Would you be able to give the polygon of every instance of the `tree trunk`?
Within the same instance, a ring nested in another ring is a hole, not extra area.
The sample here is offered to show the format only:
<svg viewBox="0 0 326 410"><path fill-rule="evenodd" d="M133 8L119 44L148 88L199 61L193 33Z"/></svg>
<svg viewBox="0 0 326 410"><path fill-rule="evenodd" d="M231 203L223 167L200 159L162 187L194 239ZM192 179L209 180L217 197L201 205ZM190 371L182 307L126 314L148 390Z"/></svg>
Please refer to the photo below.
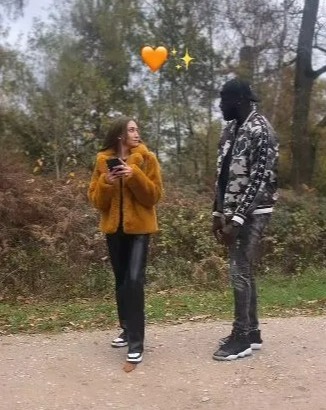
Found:
<svg viewBox="0 0 326 410"><path fill-rule="evenodd" d="M171 84L171 94L170 92L171 98L172 112L174 128L174 135L176 143L176 154L175 159L176 157L177 171L179 176L181 176L182 172L181 149L181 141L180 124L178 111L177 100L175 93L176 87L175 88L175 83L174 80Z"/></svg>
<svg viewBox="0 0 326 410"><path fill-rule="evenodd" d="M240 50L239 54L240 62L239 60L238 74L241 78L250 82L251 83L253 83L254 73L254 60L255 48L251 46L243 46Z"/></svg>
<svg viewBox="0 0 326 410"><path fill-rule="evenodd" d="M191 110L189 102L188 94L186 90L186 85L184 80L181 87L182 98L183 96L184 105L186 120L188 131L188 138L190 142L190 146L194 154L192 158L192 162L194 167L195 180L198 185L201 180L199 165L199 155L198 155L201 151L198 145L198 141L193 126Z"/></svg>
<svg viewBox="0 0 326 410"><path fill-rule="evenodd" d="M306 0L303 13L298 43L295 74L294 95L293 123L292 125L292 154L293 156L291 178L293 187L298 190L303 184L310 185L312 180L314 164L314 146L309 132L308 119L310 107L311 95L314 79L316 78L315 73L312 69L312 51L313 39L319 4L319 0Z"/></svg>
<svg viewBox="0 0 326 410"><path fill-rule="evenodd" d="M206 133L205 150L205 169L206 177L209 173L210 169L210 145L212 123L213 115L214 93L213 85L214 83L214 64L213 57L214 56L210 55L209 66L209 71L211 86L209 89L207 101L208 107L207 105L208 111L208 125ZM207 18L207 25L209 46L213 50L214 46L213 45L213 28L212 13L209 2L206 2L206 7L208 11Z"/></svg>
<svg viewBox="0 0 326 410"><path fill-rule="evenodd" d="M285 49L285 41L287 37L288 29L288 16L290 5L289 0L285 0L283 4L283 25L278 46L278 56L277 69L275 91L275 95L272 108L271 117L270 116L272 125L276 122L277 112L278 107L280 102L283 83L283 71L282 69L284 61Z"/></svg>
<svg viewBox="0 0 326 410"><path fill-rule="evenodd" d="M159 86L157 102L158 107L157 108L157 117L156 132L155 149L155 153L158 159L159 157L159 153L161 142L161 115L162 111L161 107L162 91L162 76L160 71L159 76Z"/></svg>

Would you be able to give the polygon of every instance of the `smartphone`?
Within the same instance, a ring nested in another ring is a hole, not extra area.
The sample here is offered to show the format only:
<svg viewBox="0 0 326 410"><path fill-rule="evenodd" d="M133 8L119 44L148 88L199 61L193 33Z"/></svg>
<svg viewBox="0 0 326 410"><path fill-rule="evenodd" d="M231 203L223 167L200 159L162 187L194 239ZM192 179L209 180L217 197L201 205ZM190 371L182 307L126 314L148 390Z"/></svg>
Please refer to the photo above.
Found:
<svg viewBox="0 0 326 410"><path fill-rule="evenodd" d="M109 169L111 171L117 166L122 165L122 164L119 158L115 157L113 158L109 158L106 162Z"/></svg>

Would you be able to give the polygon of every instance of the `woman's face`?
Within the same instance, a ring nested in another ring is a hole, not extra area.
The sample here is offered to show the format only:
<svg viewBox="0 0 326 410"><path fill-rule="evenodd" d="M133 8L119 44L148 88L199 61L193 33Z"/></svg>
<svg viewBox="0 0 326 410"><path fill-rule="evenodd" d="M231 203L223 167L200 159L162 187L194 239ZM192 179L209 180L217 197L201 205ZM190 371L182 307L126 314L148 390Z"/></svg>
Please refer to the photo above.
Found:
<svg viewBox="0 0 326 410"><path fill-rule="evenodd" d="M137 147L140 143L140 139L139 130L137 124L133 121L129 121L127 125L127 134L125 138L123 139L123 143L127 148L131 149Z"/></svg>

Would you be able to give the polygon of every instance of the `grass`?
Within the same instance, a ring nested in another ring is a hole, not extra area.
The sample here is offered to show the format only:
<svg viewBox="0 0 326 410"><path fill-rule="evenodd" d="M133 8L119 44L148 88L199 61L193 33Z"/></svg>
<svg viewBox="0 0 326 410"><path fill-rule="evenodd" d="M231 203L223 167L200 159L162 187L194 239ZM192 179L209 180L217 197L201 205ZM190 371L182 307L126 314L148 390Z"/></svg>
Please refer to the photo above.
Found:
<svg viewBox="0 0 326 410"><path fill-rule="evenodd" d="M117 321L115 304L113 295L109 295L105 298L91 299L75 299L68 302L57 301L50 303L43 301L35 301L28 299L13 303L1 302L0 307L0 333L7 334L26 332L30 333L47 332L56 332L68 330L105 329L115 325ZM326 270L319 271L309 270L302 275L295 277L288 277L273 275L258 279L258 284L260 299L261 316L281 316L326 314ZM203 320L208 317L213 318L231 319L233 308L232 293L230 289L222 293L212 290L211 285L209 290L195 290L192 286L177 289L155 292L148 289L146 299L146 310L147 322L151 323L162 322L173 322L187 320Z"/></svg>

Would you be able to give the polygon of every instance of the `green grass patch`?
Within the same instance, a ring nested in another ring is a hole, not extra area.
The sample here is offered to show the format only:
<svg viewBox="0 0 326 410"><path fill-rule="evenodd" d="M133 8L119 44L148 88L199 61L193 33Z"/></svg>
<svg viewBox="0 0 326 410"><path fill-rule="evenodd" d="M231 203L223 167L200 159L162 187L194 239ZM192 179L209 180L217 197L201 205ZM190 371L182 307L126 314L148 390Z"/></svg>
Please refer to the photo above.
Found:
<svg viewBox="0 0 326 410"><path fill-rule="evenodd" d="M317 271L313 269L308 269L304 274L291 277L286 277L279 275L274 275L266 278L259 281L259 292L261 301L262 315L283 315L294 314L297 310L301 314L307 313L322 314L326 314L326 270Z"/></svg>
<svg viewBox="0 0 326 410"><path fill-rule="evenodd" d="M24 332L34 333L43 332L55 332L67 330L106 329L116 324L117 320L114 296L110 295L103 299L75 299L68 302L59 301L50 303L26 299L15 303L9 303L1 302L0 307L0 332L6 334ZM273 275L260 278L258 282L261 316L281 316L326 314L326 270L320 271L308 270L302 276L288 277ZM177 289L155 292L149 289L146 296L146 314L148 323L190 320L201 320L208 317L215 318L232 319L233 303L231 288L223 293L213 290L211 284L209 290L197 290L190 286Z"/></svg>

